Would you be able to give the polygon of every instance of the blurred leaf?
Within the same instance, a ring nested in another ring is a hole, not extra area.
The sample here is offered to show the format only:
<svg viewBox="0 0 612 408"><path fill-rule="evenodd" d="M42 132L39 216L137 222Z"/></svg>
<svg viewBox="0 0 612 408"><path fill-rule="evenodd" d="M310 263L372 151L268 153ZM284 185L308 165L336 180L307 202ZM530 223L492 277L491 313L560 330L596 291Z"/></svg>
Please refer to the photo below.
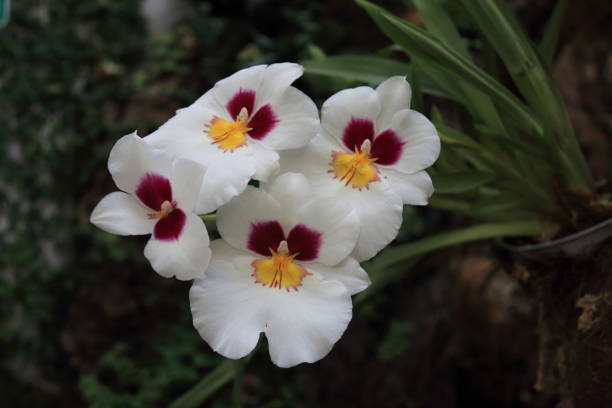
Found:
<svg viewBox="0 0 612 408"><path fill-rule="evenodd" d="M522 201L513 194L503 193L490 197L485 197L471 205L470 213L473 217L486 220L503 220L508 218L508 214L512 214L514 218L527 218L535 215L526 210Z"/></svg>
<svg viewBox="0 0 612 408"><path fill-rule="evenodd" d="M415 334L415 329L413 325L409 323L400 321L392 321L388 331L383 341L379 346L377 352L377 357L379 360L386 361L391 360L400 356L410 349L413 343L413 339Z"/></svg>
<svg viewBox="0 0 612 408"><path fill-rule="evenodd" d="M454 23L439 0L412 0L425 24L427 31L432 33L434 36L461 55L466 58L471 58L467 48L465 42L458 32Z"/></svg>
<svg viewBox="0 0 612 408"><path fill-rule="evenodd" d="M550 139L550 146L556 147L548 153L559 157L560 152L567 152L571 158L571 164L560 169L567 179L577 186L587 189L591 188L592 182L590 173L576 139L559 92L547 70L545 70L538 54L516 18L511 8L504 2L497 0L461 0L463 5L470 14L478 27L482 31L503 61L514 82L532 109L536 112L544 127L550 129L550 132L539 132L539 136Z"/></svg>
<svg viewBox="0 0 612 408"><path fill-rule="evenodd" d="M382 8L364 0L355 1L366 10L385 34L401 46L408 55L451 75L457 80L468 83L492 98L494 102L509 115L514 118L516 126L541 133L543 129L538 121L524 104L497 81L460 54L446 46L427 32L394 16Z"/></svg>
<svg viewBox="0 0 612 408"><path fill-rule="evenodd" d="M471 202L456 195L449 196L441 194L435 194L430 198L428 203L431 207L462 214L471 215L472 202Z"/></svg>
<svg viewBox="0 0 612 408"><path fill-rule="evenodd" d="M411 69L409 81L412 90L412 94L410 104L411 109L421 112L425 111L424 110L423 96L422 87L422 77L420 69Z"/></svg>
<svg viewBox="0 0 612 408"><path fill-rule="evenodd" d="M326 55L324 51L319 47L318 46L313 44L309 44L308 46L308 50L311 56L315 59L322 59L326 57Z"/></svg>
<svg viewBox="0 0 612 408"><path fill-rule="evenodd" d="M425 23L426 29L449 48L457 52L466 59L472 61L464 40L460 35L454 23L439 0L414 0L414 3ZM501 131L504 131L504 126L495 107L488 96L475 88L470 84L464 81L460 81L459 85L465 94L465 106L477 118Z"/></svg>
<svg viewBox="0 0 612 408"><path fill-rule="evenodd" d="M552 66L553 58L557 47L559 35L567 7L567 0L557 0L554 10L546 26L540 46L540 51L542 56L548 67Z"/></svg>
<svg viewBox="0 0 612 408"><path fill-rule="evenodd" d="M431 176L436 194L460 194L465 193L484 185L496 178L494 174L473 170L467 170L449 174L436 174Z"/></svg>
<svg viewBox="0 0 612 408"><path fill-rule="evenodd" d="M409 74L410 70L410 64L402 63L393 60L371 56L342 55L303 61L301 62L307 74L312 74L339 77L352 80L361 81L374 85L379 83L394 75L400 75L405 76Z"/></svg>
<svg viewBox="0 0 612 408"><path fill-rule="evenodd" d="M426 223L423 217L419 216L415 207L414 206L406 205L403 209L402 219L402 223L395 239L396 242L403 242L416 236L422 235L423 234Z"/></svg>

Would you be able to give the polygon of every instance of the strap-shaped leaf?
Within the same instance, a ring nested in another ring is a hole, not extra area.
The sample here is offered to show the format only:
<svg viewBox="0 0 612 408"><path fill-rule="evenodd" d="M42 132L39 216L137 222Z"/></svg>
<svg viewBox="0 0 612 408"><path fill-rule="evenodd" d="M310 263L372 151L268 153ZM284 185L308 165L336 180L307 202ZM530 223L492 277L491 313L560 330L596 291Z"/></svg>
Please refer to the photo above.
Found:
<svg viewBox="0 0 612 408"><path fill-rule="evenodd" d="M320 57L313 59L299 62L304 66L306 74L320 75L362 82L372 85L377 85L392 76L399 75L407 76L411 74L413 70L410 64L404 63L381 57L375 56L349 55L337 55L339 56ZM421 88L424 93L449 99L453 99L450 95L424 75L420 75L422 84Z"/></svg>
<svg viewBox="0 0 612 408"><path fill-rule="evenodd" d="M370 15L385 34L401 46L411 56L428 63L460 80L467 82L489 96L499 108L515 119L516 125L530 131L541 133L542 128L539 122L528 108L514 95L493 78L459 53L446 46L430 34L423 30L394 16L382 8L364 0L356 0Z"/></svg>
<svg viewBox="0 0 612 408"><path fill-rule="evenodd" d="M436 194L460 194L465 193L485 185L497 177L493 174L476 170L465 170L452 173L436 174L431 176Z"/></svg>
<svg viewBox="0 0 612 408"><path fill-rule="evenodd" d="M573 167L578 171L567 171L565 175L571 183L586 189L590 189L592 182L590 173L573 132L570 122L559 92L550 75L543 65L539 55L519 23L510 7L504 1L494 0L461 0L464 7L469 13L476 24L486 37L503 61L514 82L529 105L537 115L545 129L551 129L543 135L550 139L551 145L558 145L557 152L550 153L567 152L571 158Z"/></svg>
<svg viewBox="0 0 612 408"><path fill-rule="evenodd" d="M567 0L558 0L554 10L546 26L542 40L540 44L540 52L544 60L548 66L552 65L554 54L556 50L560 31L567 6Z"/></svg>
<svg viewBox="0 0 612 408"><path fill-rule="evenodd" d="M444 44L458 53L465 58L471 61L471 57L465 42L459 33L454 23L439 0L413 0L421 18L424 20L427 31L434 36ZM492 103L489 97L482 92L474 88L471 84L461 81L459 85L462 91L465 95L465 106L476 118L501 132L505 131L503 123L496 108Z"/></svg>
<svg viewBox="0 0 612 408"><path fill-rule="evenodd" d="M410 71L410 65L392 60L374 56L344 55L334 56L301 61L306 73L311 74L315 74L333 77L340 77L346 79L364 82L375 85L394 75L408 75Z"/></svg>

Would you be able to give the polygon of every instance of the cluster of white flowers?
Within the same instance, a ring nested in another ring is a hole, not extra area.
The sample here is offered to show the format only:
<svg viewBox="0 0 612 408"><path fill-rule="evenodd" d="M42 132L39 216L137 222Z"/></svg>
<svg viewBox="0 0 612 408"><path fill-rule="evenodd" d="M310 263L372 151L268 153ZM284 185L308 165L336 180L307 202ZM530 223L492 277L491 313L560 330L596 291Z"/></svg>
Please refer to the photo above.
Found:
<svg viewBox="0 0 612 408"><path fill-rule="evenodd" d="M302 67L291 62L246 68L221 81L191 105L180 110L154 133L142 139L134 133L119 139L110 153L108 168L120 192L114 192L103 198L93 211L90 221L105 231L122 235L152 234L143 252L159 275L194 281L189 293L194 327L215 351L229 358L242 358L255 348L261 331L267 336L272 361L283 368L322 359L339 339L353 316L351 296L365 289L371 281L358 263L374 256L394 239L402 221L402 204L424 205L433 191L432 182L425 170L437 160L441 144L433 124L421 114L409 109L412 89L403 77L391 77L376 89L361 87L340 91L325 102L320 115L312 99L290 85L303 74ZM200 215L216 211L220 239L209 242L208 233ZM247 186L251 179L259 181L259 187Z"/></svg>

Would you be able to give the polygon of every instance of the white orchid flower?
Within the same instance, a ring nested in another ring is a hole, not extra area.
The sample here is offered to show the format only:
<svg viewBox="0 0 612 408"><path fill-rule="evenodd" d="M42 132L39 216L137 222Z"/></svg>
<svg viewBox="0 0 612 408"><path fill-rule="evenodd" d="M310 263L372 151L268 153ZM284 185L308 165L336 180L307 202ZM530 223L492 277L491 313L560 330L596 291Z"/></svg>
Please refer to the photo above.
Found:
<svg viewBox="0 0 612 408"><path fill-rule="evenodd" d="M344 332L352 316L351 295L365 289L370 283L368 276L355 259L347 257L354 247L359 231L356 214L339 199L312 199L312 192L305 178L300 174L286 173L260 189L249 186L244 193L219 209L217 219L221 239L212 242L212 260L209 268L204 276L194 281L190 294L191 307L194 325L204 340L217 352L228 358L238 359L245 356L256 346L261 331L267 336L272 362L281 367L289 367L304 362L314 362L324 357Z"/></svg>
<svg viewBox="0 0 612 408"><path fill-rule="evenodd" d="M190 106L179 110L176 115L145 139L149 143L176 156L191 159L207 167L196 209L199 214L211 212L243 191L251 178L265 181L278 172L278 151L304 146L316 133L319 126L318 111L311 99L303 93L290 85L303 74L303 67L289 62L276 64L254 66L240 71L222 80Z"/></svg>
<svg viewBox="0 0 612 408"><path fill-rule="evenodd" d="M350 204L358 213L361 225L361 233L353 255L360 261L371 258L394 239L401 224L403 204L425 205L433 192L432 181L424 169L432 165L439 155L440 141L434 126L424 115L409 109L411 89L404 77L396 76L384 81L376 90L366 87L343 90L330 97L323 105L321 131L313 141L305 148L283 153L281 159L281 171L299 171L306 176L318 195L334 197Z"/></svg>
<svg viewBox="0 0 612 408"><path fill-rule="evenodd" d="M121 191L111 193L104 197L93 210L90 220L93 224L107 232L120 235L139 235L152 234L143 252L155 271L166 278L174 276L181 280L190 280L202 275L208 266L211 255L207 230L202 220L193 211L203 176L203 167L192 161L181 159L173 161L171 156L150 146L134 133L118 140L110 152L108 167L115 183Z"/></svg>

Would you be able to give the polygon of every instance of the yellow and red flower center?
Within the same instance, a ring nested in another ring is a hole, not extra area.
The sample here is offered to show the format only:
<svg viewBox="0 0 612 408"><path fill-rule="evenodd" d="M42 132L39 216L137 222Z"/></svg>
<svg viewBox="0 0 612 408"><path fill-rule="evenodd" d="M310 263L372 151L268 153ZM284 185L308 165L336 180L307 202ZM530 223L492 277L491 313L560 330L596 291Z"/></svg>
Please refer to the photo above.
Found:
<svg viewBox="0 0 612 408"><path fill-rule="evenodd" d="M252 129L248 127L248 111L243 107L236 120L232 122L220 118L215 116L210 123L208 129L208 136L213 140L212 144L217 144L219 148L225 151L231 151L246 144L247 142L247 133Z"/></svg>
<svg viewBox="0 0 612 408"><path fill-rule="evenodd" d="M251 276L255 277L255 282L269 287L297 291L305 276L310 275L308 270L295 261L312 261L317 258L322 242L322 234L302 224L298 224L292 228L286 236L280 222L273 220L253 223L248 237L247 246L250 250L266 258L254 260L251 265L255 268Z"/></svg>
<svg viewBox="0 0 612 408"><path fill-rule="evenodd" d="M227 113L233 120L227 120L216 115L206 126L205 132L215 145L224 151L232 151L247 144L248 140L247 136L256 140L263 140L279 121L269 104L264 105L254 112L256 95L255 91L242 88L232 96L226 106Z"/></svg>
<svg viewBox="0 0 612 408"><path fill-rule="evenodd" d="M380 180L378 172L373 164L377 159L370 156L371 143L367 138L360 148L353 153L334 151L332 153L332 160L331 165L333 169L328 172L335 173L334 178L337 178L347 186L351 186L358 189L367 188L370 183L376 181Z"/></svg>
<svg viewBox="0 0 612 408"><path fill-rule="evenodd" d="M186 220L186 215L181 209L177 208L177 203L173 200L171 184L168 178L158 174L149 172L142 177L135 191L136 195L144 205L154 211L148 214L148 219L157 219L153 231L153 237L159 240L170 241L177 240L184 228Z"/></svg>
<svg viewBox="0 0 612 408"><path fill-rule="evenodd" d="M304 277L311 274L303 267L293 261L297 254L291 255L289 254L287 241L281 241L276 251L271 250L271 258L257 259L252 262L254 270L251 276L255 277L255 282L271 288L285 289L288 291L291 289L297 291L302 284Z"/></svg>
<svg viewBox="0 0 612 408"><path fill-rule="evenodd" d="M333 151L331 164L332 169L328 171L333 174L340 182L344 182L346 186L351 186L358 189L367 188L371 182L379 181L380 177L377 166L390 166L398 162L404 150L404 143L393 129L388 129L376 135L374 122L366 118L352 118L343 130L342 141L349 151Z"/></svg>

